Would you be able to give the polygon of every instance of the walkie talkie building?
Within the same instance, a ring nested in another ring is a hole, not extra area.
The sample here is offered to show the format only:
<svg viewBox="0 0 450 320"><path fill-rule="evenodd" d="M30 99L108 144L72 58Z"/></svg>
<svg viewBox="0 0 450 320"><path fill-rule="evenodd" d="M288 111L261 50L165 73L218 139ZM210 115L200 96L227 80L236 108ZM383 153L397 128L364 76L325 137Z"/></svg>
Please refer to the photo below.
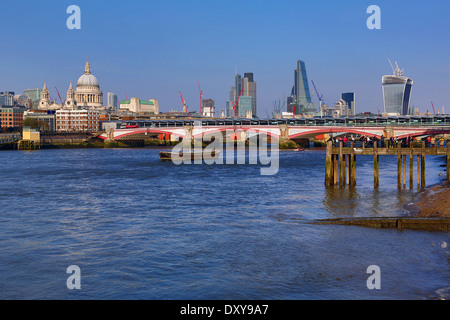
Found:
<svg viewBox="0 0 450 320"><path fill-rule="evenodd" d="M409 115L409 106L412 87L413 83L412 79L403 76L403 71L399 70L398 65L393 74L394 75L386 75L382 77L383 94L384 106L384 112L388 114Z"/></svg>

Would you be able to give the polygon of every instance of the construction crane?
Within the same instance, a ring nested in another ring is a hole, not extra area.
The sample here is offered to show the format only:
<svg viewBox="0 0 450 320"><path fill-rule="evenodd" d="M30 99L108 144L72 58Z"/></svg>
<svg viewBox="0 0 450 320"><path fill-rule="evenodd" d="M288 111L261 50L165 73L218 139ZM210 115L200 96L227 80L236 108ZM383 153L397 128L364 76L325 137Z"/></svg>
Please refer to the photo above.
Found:
<svg viewBox="0 0 450 320"><path fill-rule="evenodd" d="M56 90L60 100L61 104L62 106L63 104L63 103L59 92L56 86L55 88Z"/></svg>
<svg viewBox="0 0 450 320"><path fill-rule="evenodd" d="M237 108L236 108L239 102L240 97L243 91L243 88L242 88L237 98L236 102L232 102L233 106L233 110L234 110L235 117L237 117Z"/></svg>
<svg viewBox="0 0 450 320"><path fill-rule="evenodd" d="M320 95L316 87L314 82L311 79L311 81L313 85L314 90L316 93L319 100L319 111L321 111L321 108L323 100L323 95Z"/></svg>
<svg viewBox="0 0 450 320"><path fill-rule="evenodd" d="M431 104L433 109L433 113L436 114L433 102L431 100Z"/></svg>
<svg viewBox="0 0 450 320"><path fill-rule="evenodd" d="M188 107L185 102L185 101L182 96L181 91L179 91L179 92L181 99L183 108L183 112L188 112Z"/></svg>
<svg viewBox="0 0 450 320"><path fill-rule="evenodd" d="M203 115L203 110L202 101L203 93L200 87L200 85L198 81L198 85L200 96L200 115Z"/></svg>

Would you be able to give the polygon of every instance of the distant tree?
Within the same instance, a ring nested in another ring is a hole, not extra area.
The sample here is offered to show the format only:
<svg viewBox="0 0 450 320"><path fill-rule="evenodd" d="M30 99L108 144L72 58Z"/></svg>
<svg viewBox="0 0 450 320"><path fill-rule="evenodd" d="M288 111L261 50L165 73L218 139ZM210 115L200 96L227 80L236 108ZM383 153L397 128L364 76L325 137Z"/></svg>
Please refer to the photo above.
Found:
<svg viewBox="0 0 450 320"><path fill-rule="evenodd" d="M38 128L39 128L39 124L37 120L33 118L29 117L25 117L24 121L23 122L23 127Z"/></svg>

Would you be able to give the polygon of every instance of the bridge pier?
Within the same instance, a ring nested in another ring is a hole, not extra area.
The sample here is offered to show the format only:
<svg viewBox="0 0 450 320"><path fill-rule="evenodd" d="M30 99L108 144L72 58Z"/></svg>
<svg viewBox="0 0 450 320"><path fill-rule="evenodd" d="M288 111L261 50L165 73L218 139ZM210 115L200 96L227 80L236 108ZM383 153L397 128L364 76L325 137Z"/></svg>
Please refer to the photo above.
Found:
<svg viewBox="0 0 450 320"><path fill-rule="evenodd" d="M344 147L341 141L338 147L333 147L333 142L328 140L326 150L325 184L328 186L337 185L343 186L348 185L352 186L356 185L356 158L355 154L368 155L373 156L374 180L374 188L379 188L379 156L397 156L397 183L398 189L407 188L407 163L409 160L409 189L414 188L414 156L417 156L417 188L426 188L426 170L425 159L426 155L434 155L446 157L446 178L450 184L450 143L446 147L435 148L434 146L427 149L424 140L420 147L411 144L406 148L402 148L401 142L395 147L391 147L379 148L376 142L372 147L368 147L361 149L355 149L355 143L351 142L351 147Z"/></svg>

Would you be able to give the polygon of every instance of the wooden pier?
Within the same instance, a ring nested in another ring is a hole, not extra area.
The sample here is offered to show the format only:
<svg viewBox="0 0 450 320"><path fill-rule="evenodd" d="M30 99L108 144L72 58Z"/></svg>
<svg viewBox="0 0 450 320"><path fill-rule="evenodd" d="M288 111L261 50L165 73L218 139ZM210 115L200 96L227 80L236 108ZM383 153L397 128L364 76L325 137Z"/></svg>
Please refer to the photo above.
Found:
<svg viewBox="0 0 450 320"><path fill-rule="evenodd" d="M356 157L359 155L368 155L373 156L374 172L374 187L378 189L379 183L379 156L397 156L398 161L397 180L398 188L406 187L407 165L407 158L409 158L409 187L414 188L414 158L416 158L417 170L416 178L418 187L424 188L426 183L425 166L425 157L433 155L436 156L446 156L446 178L450 183L450 151L449 144L440 146L426 147L425 140L418 144L410 143L409 147L402 147L401 142L394 146L388 146L387 141L385 146L379 148L376 140L372 147L356 147L355 142L351 142L350 147L345 147L341 140L338 147L334 147L332 141L328 141L326 151L325 185L328 186L338 185L343 186L347 185L352 186L356 185L357 178L356 171Z"/></svg>

